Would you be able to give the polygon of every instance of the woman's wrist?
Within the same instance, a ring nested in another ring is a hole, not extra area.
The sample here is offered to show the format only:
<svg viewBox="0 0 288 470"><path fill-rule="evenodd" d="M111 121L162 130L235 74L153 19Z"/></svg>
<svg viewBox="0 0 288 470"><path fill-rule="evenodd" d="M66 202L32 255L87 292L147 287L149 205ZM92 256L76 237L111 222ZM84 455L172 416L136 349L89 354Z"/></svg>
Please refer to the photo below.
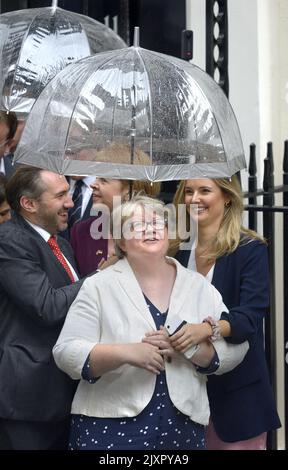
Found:
<svg viewBox="0 0 288 470"><path fill-rule="evenodd" d="M205 341L200 344L195 354L192 356L191 361L193 364L201 368L204 368L208 367L215 353L215 352L214 348L210 342Z"/></svg>
<svg viewBox="0 0 288 470"><path fill-rule="evenodd" d="M232 333L231 331L231 327L230 323L226 320L219 320L218 323L220 327L221 335L223 338L230 337Z"/></svg>
<svg viewBox="0 0 288 470"><path fill-rule="evenodd" d="M211 324L207 321L206 322L206 318L205 318L202 323L203 329L205 328L205 337L203 337L203 341L207 340L211 339L210 338L213 334L213 332Z"/></svg>
<svg viewBox="0 0 288 470"><path fill-rule="evenodd" d="M211 316L207 316L203 321L203 323L206 323L210 325L211 329L211 333L209 337L209 340L212 342L217 340L221 338L221 328L219 322L216 320Z"/></svg>

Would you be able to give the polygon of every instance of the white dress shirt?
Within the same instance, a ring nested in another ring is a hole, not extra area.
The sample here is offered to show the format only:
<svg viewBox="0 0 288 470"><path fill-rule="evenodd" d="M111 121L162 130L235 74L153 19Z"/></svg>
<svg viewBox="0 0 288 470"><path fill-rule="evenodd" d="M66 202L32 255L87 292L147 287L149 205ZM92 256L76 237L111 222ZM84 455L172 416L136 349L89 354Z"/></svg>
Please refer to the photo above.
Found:
<svg viewBox="0 0 288 470"><path fill-rule="evenodd" d="M190 254L188 263L187 268L193 271L197 271L196 261L195 256L196 245L194 244L193 244L190 251ZM205 277L210 283L212 283L213 275L214 274L215 262Z"/></svg>
<svg viewBox="0 0 288 470"><path fill-rule="evenodd" d="M41 227L34 224L25 218L26 222L45 240L46 244L51 236L51 234ZM63 253L62 250L61 252L67 263L72 273L74 280L74 281L78 281L79 279L75 271L70 263Z"/></svg>

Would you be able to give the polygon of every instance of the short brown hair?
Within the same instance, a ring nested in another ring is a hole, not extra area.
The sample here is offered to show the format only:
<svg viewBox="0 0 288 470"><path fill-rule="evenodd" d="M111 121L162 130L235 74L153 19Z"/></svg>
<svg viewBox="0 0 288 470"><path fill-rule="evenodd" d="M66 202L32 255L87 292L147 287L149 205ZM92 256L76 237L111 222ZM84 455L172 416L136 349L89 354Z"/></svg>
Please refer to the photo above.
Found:
<svg viewBox="0 0 288 470"><path fill-rule="evenodd" d="M0 173L0 205L4 203L5 202L7 198L6 197L6 188L7 180L4 174Z"/></svg>
<svg viewBox="0 0 288 470"><path fill-rule="evenodd" d="M41 173L43 170L36 167L28 166L25 165L18 168L17 169L8 182L6 188L6 193L7 201L14 212L19 214L21 209L20 201L22 196L28 197L32 199L38 199L42 194L45 191L46 187L41 177Z"/></svg>
<svg viewBox="0 0 288 470"><path fill-rule="evenodd" d="M9 131L7 137L9 140L13 138L16 132L17 128L18 120L15 112L5 111L1 111L0 109L0 124L3 123L8 127Z"/></svg>

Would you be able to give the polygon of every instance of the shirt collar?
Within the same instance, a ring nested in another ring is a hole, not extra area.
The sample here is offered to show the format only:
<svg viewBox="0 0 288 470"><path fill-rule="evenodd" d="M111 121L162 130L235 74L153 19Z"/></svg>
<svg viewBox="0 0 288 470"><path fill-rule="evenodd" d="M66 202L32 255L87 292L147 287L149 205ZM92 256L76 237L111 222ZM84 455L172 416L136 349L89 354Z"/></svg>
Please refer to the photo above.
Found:
<svg viewBox="0 0 288 470"><path fill-rule="evenodd" d="M90 188L91 183L93 183L95 181L96 177L97 176L88 176L84 178L83 177L83 181L86 186Z"/></svg>
<svg viewBox="0 0 288 470"><path fill-rule="evenodd" d="M5 170L4 157L1 157L0 160L0 172L4 174L5 176Z"/></svg>
<svg viewBox="0 0 288 470"><path fill-rule="evenodd" d="M82 187L88 188L92 190L90 187L91 184L95 181L96 177L97 176L87 176L81 179L83 180L84 186ZM70 191L74 192L75 183L76 185L77 180L70 179Z"/></svg>
<svg viewBox="0 0 288 470"><path fill-rule="evenodd" d="M51 236L51 234L41 227L37 225L34 224L25 218L25 220L41 237L46 241L44 242L48 242L48 241Z"/></svg>

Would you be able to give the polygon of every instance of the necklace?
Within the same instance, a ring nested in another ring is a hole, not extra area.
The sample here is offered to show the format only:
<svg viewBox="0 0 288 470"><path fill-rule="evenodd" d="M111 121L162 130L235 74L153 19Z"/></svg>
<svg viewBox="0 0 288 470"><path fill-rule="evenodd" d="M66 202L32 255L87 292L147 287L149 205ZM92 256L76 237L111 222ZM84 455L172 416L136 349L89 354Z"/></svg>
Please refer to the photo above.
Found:
<svg viewBox="0 0 288 470"><path fill-rule="evenodd" d="M207 246L203 248L199 248L199 246L197 246L195 250L195 255L198 257L203 257L201 256L205 255L209 253L209 247Z"/></svg>

